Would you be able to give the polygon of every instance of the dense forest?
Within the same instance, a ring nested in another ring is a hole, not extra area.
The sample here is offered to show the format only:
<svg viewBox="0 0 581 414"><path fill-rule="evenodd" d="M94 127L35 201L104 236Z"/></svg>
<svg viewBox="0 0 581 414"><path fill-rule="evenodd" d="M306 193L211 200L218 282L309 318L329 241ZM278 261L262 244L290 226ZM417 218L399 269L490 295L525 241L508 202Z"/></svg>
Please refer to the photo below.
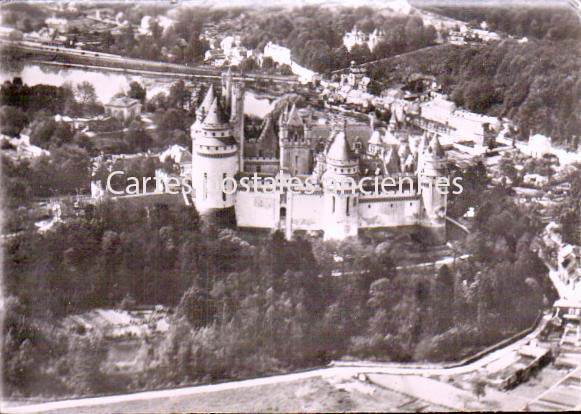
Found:
<svg viewBox="0 0 581 414"><path fill-rule="evenodd" d="M361 63L384 58L435 44L437 32L432 26L424 26L422 19L418 16L386 16L368 7L331 9L321 7L310 6L291 10L268 11L248 17L249 23L256 29L243 35L243 43L260 50L270 41L287 46L291 49L293 59L302 65L321 73L327 73L331 71L348 67L351 61ZM352 30L354 26L369 34L376 29L381 29L385 32L386 40L380 44L371 52L367 45L354 47L349 53L343 45L343 35Z"/></svg>
<svg viewBox="0 0 581 414"><path fill-rule="evenodd" d="M346 356L396 361L455 360L532 324L551 292L546 280L544 266L528 247L539 225L498 189L482 192L482 202L476 218L476 231L465 243L474 258L437 269L396 270L397 260L390 242L372 245L361 242L325 243L318 239L302 238L287 242L280 233L247 239L245 234L204 225L193 210L184 207L148 209L114 204L101 205L88 217L72 220L43 235L27 231L5 242L5 287L8 309L4 334L5 382L7 391L15 395L78 395L170 386L252 376L318 365ZM108 341L95 333L66 331L54 320L98 307L115 307L128 298L137 305L164 304L175 309L168 334L159 343L143 340L139 357L147 368L138 374L104 375L101 367ZM346 274L332 277L336 256L353 258L338 268Z"/></svg>
<svg viewBox="0 0 581 414"><path fill-rule="evenodd" d="M474 27L478 27L485 21L488 30L504 33L518 37L522 37L551 40L578 39L581 35L581 28L577 17L573 11L567 8L531 7L482 7L474 6L468 7L456 6L452 7L441 6L427 8L437 13L467 22Z"/></svg>

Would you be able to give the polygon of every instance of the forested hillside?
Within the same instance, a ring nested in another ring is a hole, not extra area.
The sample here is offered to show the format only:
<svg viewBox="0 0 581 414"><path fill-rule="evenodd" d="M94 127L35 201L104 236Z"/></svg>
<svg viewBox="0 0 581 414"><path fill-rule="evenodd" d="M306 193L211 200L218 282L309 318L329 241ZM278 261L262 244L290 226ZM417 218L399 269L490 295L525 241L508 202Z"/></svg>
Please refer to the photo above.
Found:
<svg viewBox="0 0 581 414"><path fill-rule="evenodd" d="M576 40L553 41L539 40L526 43L507 41L472 47L450 46L422 51L392 61L379 63L370 68L371 77L378 82L384 82L385 86L401 79L410 73L419 72L435 76L447 94L459 105L473 111L513 119L521 129L522 136L528 138L530 132L547 134L553 138L554 142L571 146L574 135L581 135L581 44Z"/></svg>

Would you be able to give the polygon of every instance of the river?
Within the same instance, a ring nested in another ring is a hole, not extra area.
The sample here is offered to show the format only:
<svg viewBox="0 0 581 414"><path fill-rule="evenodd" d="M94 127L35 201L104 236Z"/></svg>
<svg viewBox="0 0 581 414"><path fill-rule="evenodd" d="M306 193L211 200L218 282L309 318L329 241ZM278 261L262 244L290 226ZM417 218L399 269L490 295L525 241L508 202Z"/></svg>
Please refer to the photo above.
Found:
<svg viewBox="0 0 581 414"><path fill-rule="evenodd" d="M69 83L73 86L85 81L90 82L95 88L98 100L102 103L107 103L116 93L128 91L130 82L136 81L146 88L149 99L160 92L167 94L172 83L176 81L175 79L156 75L149 76L94 70L87 70L79 68L70 68L39 63L26 62L19 64L3 64L0 68L0 82L11 80L15 77L21 77L24 83L30 86L41 84L61 86L65 83ZM274 99L260 96L252 90L247 88L245 96L245 114L262 118L272 110L274 105Z"/></svg>

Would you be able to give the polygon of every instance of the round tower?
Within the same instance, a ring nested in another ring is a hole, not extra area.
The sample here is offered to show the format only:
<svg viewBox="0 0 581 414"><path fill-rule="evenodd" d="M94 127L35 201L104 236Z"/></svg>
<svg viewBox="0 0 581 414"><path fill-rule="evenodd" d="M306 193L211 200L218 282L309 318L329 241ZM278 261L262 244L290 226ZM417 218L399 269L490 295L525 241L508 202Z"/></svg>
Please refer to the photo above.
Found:
<svg viewBox="0 0 581 414"><path fill-rule="evenodd" d="M326 154L326 168L322 178L324 195L323 223L324 235L324 240L341 240L358 235L358 193L357 185L359 177L359 160L350 148L344 130L335 134Z"/></svg>
<svg viewBox="0 0 581 414"><path fill-rule="evenodd" d="M216 214L221 217L230 216L225 210L233 210L235 202L235 194L227 194L228 190L233 187L232 181L238 171L238 145L233 135L231 127L219 103L215 97L206 116L201 122L197 131L193 132L192 171L192 184L194 191L194 202L197 209L202 216ZM223 183L227 184L225 189Z"/></svg>
<svg viewBox="0 0 581 414"><path fill-rule="evenodd" d="M421 190L421 194L423 206L423 224L431 229L437 241L444 242L446 237L445 230L445 222L447 202L447 193L450 189L449 186L443 185L444 178L448 178L447 165L447 159L444 151L437 137L434 136L421 155L421 163L418 167L418 180Z"/></svg>

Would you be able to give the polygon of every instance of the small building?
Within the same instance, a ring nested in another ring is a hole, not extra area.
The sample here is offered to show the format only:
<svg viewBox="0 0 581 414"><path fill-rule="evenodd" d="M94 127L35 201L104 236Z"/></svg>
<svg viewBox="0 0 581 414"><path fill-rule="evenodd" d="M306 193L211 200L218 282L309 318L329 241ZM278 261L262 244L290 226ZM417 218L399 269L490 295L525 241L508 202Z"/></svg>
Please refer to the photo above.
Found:
<svg viewBox="0 0 581 414"><path fill-rule="evenodd" d="M528 155L534 158L539 159L543 158L546 155L552 154L552 147L551 138L545 136L541 134L535 134L529 138L528 147Z"/></svg>
<svg viewBox="0 0 581 414"><path fill-rule="evenodd" d="M141 102L138 100L123 96L121 97L116 97L112 98L110 102L105 105L106 112L112 116L119 119L124 121L135 118L141 114L142 106Z"/></svg>
<svg viewBox="0 0 581 414"><path fill-rule="evenodd" d="M547 184L549 179L545 176L538 174L534 173L524 174L523 181L526 185L527 184L537 187L541 187Z"/></svg>
<svg viewBox="0 0 581 414"><path fill-rule="evenodd" d="M56 30L58 32L63 33L67 33L68 29L69 21L65 18L58 18L54 16L49 18L48 17L45 21L45 25L46 24L48 28Z"/></svg>

